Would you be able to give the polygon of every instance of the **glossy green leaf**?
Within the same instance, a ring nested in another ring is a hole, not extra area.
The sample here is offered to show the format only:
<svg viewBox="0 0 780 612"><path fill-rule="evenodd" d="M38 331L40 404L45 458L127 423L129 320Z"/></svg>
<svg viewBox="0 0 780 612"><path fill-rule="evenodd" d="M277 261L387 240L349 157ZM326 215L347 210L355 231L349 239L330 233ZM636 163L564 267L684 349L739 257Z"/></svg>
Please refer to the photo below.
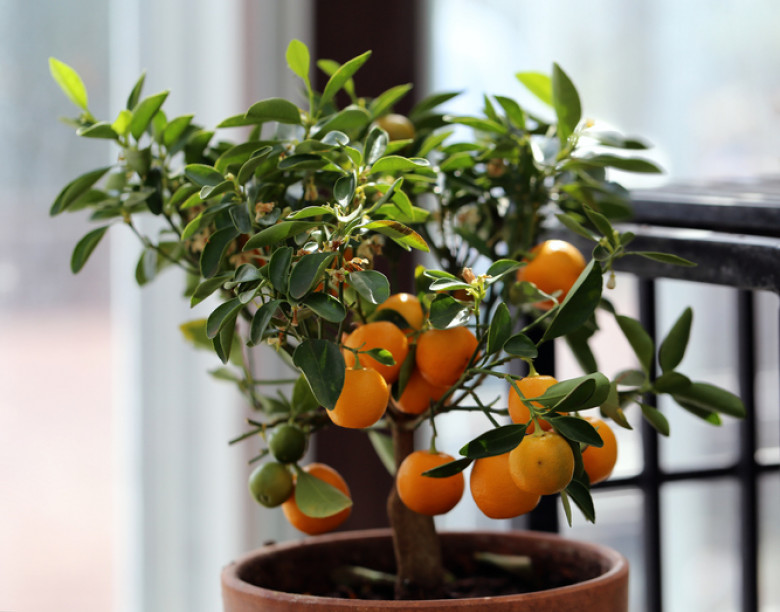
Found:
<svg viewBox="0 0 780 612"><path fill-rule="evenodd" d="M281 294L286 295L289 287L289 275L294 249L291 247L278 247L272 254L269 261L269 277L274 288Z"/></svg>
<svg viewBox="0 0 780 612"><path fill-rule="evenodd" d="M395 242L408 250L412 248L425 252L429 251L428 245L422 237L415 231L409 227L397 221L385 219L368 222L364 228L380 233L389 237Z"/></svg>
<svg viewBox="0 0 780 612"><path fill-rule="evenodd" d="M184 134L187 129L191 124L194 115L184 115L171 120L165 128L163 135L163 144L170 149Z"/></svg>
<svg viewBox="0 0 780 612"><path fill-rule="evenodd" d="M230 323L231 320L235 321L236 316L243 306L237 297L232 299L219 305L209 316L207 320L206 331L208 338L212 339L217 336L224 326Z"/></svg>
<svg viewBox="0 0 780 612"><path fill-rule="evenodd" d="M334 259L336 253L312 253L303 256L293 267L290 275L289 284L289 295L294 299L300 299L311 290L324 273L325 269Z"/></svg>
<svg viewBox="0 0 780 612"><path fill-rule="evenodd" d="M445 295L438 295L431 303L429 310L429 322L437 329L445 329L465 324L467 322L470 315L469 309L460 302L449 296Z"/></svg>
<svg viewBox="0 0 780 612"><path fill-rule="evenodd" d="M200 186L215 186L225 181L224 176L212 167L204 164L189 164L184 168L184 173L191 181Z"/></svg>
<svg viewBox="0 0 780 612"><path fill-rule="evenodd" d="M328 409L333 409L343 387L346 367L343 357L336 343L327 340L313 339L306 339L299 344L293 355L293 362L302 371L314 394L322 406Z"/></svg>
<svg viewBox="0 0 780 612"><path fill-rule="evenodd" d="M421 157L425 157L440 146L446 139L454 133L454 131L446 131L444 132L436 132L427 136L420 147L418 154Z"/></svg>
<svg viewBox="0 0 780 612"><path fill-rule="evenodd" d="M356 183L355 175L352 172L339 178L334 185L333 191L333 195L336 200L341 206L346 207L351 203L355 195Z"/></svg>
<svg viewBox="0 0 780 612"><path fill-rule="evenodd" d="M105 226L91 231L80 240L75 247L71 257L70 266L73 273L77 273L81 270L100 241L110 226Z"/></svg>
<svg viewBox="0 0 780 612"><path fill-rule="evenodd" d="M352 501L339 490L328 483L307 473L301 469L297 469L297 476L294 495L296 504L303 514L310 517L317 518L327 517L338 513L352 506Z"/></svg>
<svg viewBox="0 0 780 612"><path fill-rule="evenodd" d="M684 398L676 396L673 396L677 404L688 412L712 425L718 426L722 425L722 420L719 414L709 409L703 408L693 402L689 402Z"/></svg>
<svg viewBox="0 0 780 612"><path fill-rule="evenodd" d="M320 226L320 222L302 221L283 221L267 228L259 232L250 238L244 246L244 251L246 251L273 245L311 229Z"/></svg>
<svg viewBox="0 0 780 612"><path fill-rule="evenodd" d="M545 341L562 336L576 329L590 318L601 300L602 286L602 271L600 266L595 260L591 260L581 274L564 299L557 313L545 332L542 340Z"/></svg>
<svg viewBox="0 0 780 612"><path fill-rule="evenodd" d="M229 226L218 231L211 235L201 254L200 261L200 267L201 273L204 278L209 278L215 275L219 271L220 263L226 252L229 245L239 234L234 227Z"/></svg>
<svg viewBox="0 0 780 612"><path fill-rule="evenodd" d="M297 76L304 80L308 88L310 65L310 54L307 46L301 41L296 39L292 39L287 47L286 56L287 65Z"/></svg>
<svg viewBox="0 0 780 612"><path fill-rule="evenodd" d="M663 173L662 169L652 161L641 158L629 158L606 154L599 154L580 158L572 158L571 161L573 165L581 164L598 167L608 167L629 172L642 173Z"/></svg>
<svg viewBox="0 0 780 612"><path fill-rule="evenodd" d="M303 302L305 305L325 320L335 323L339 323L345 319L347 312L343 304L336 298L326 293L317 292L309 295Z"/></svg>
<svg viewBox="0 0 780 612"><path fill-rule="evenodd" d="M704 410L714 411L738 418L745 418L746 412L742 400L734 394L724 389L708 383L694 382L689 385L686 390L672 394L675 400L684 402Z"/></svg>
<svg viewBox="0 0 780 612"><path fill-rule="evenodd" d="M88 193L93 186L111 169L111 165L84 174L78 177L66 185L61 191L53 203L50 210L50 215L54 216L63 212L73 205L83 196Z"/></svg>
<svg viewBox="0 0 780 612"><path fill-rule="evenodd" d="M133 110L137 105L141 97L142 90L145 83L146 71L143 71L137 80L126 102L126 110Z"/></svg>
<svg viewBox="0 0 780 612"><path fill-rule="evenodd" d="M223 285L228 278L228 275L222 275L203 280L197 286L192 293L190 303L191 307L196 305L211 295Z"/></svg>
<svg viewBox="0 0 780 612"><path fill-rule="evenodd" d="M375 270L364 270L351 273L348 278L348 282L359 295L364 299L373 304L382 304L390 295L390 285L388 280L382 273Z"/></svg>
<svg viewBox="0 0 780 612"><path fill-rule="evenodd" d="M118 135L113 126L106 122L99 122L87 127L78 129L76 134L81 137L105 139L111 139L115 140L118 139Z"/></svg>
<svg viewBox="0 0 780 612"><path fill-rule="evenodd" d="M661 393L682 393L686 391L691 384L691 380L687 376L675 371L670 370L665 372L653 382L653 387L656 392Z"/></svg>
<svg viewBox="0 0 780 612"><path fill-rule="evenodd" d="M376 161L371 168L371 173L392 174L400 172L406 172L415 171L423 168L427 168L431 165L427 160L420 158L408 158L394 155L389 155Z"/></svg>
<svg viewBox="0 0 780 612"><path fill-rule="evenodd" d="M375 98L369 104L369 109L373 117L378 117L383 115L392 109L395 104L405 96L413 88L412 84L408 83L393 87L385 91Z"/></svg>
<svg viewBox="0 0 780 612"><path fill-rule="evenodd" d="M353 106L349 106L328 118L323 122L317 126L317 130L314 134L315 139L333 132L344 132L352 134L359 132L370 123L371 119L370 115L367 110L361 107Z"/></svg>
<svg viewBox="0 0 780 612"><path fill-rule="evenodd" d="M649 373L653 365L654 355L654 347L652 339L639 321L630 317L623 315L617 315L616 319L620 328L634 351L644 372Z"/></svg>
<svg viewBox="0 0 780 612"><path fill-rule="evenodd" d="M491 320L488 334L487 347L487 354L493 354L502 350L504 345L511 335L512 329L512 323L510 314L507 305L502 302L497 308Z"/></svg>
<svg viewBox="0 0 780 612"><path fill-rule="evenodd" d="M230 148L219 156L214 165L214 169L220 173L225 174L232 166L234 170L241 166L260 151L270 151L270 147L253 141L238 144Z"/></svg>
<svg viewBox="0 0 780 612"><path fill-rule="evenodd" d="M648 144L640 139L627 137L617 132L611 131L588 130L586 133L587 137L593 138L601 144L607 146L624 149L640 150L649 148Z"/></svg>
<svg viewBox="0 0 780 612"><path fill-rule="evenodd" d="M666 436L670 436L670 428L669 423L665 416L656 408L648 404L639 401L643 416L652 427L662 435Z"/></svg>
<svg viewBox="0 0 780 612"><path fill-rule="evenodd" d="M615 231L610 222L604 215L587 205L583 205L583 210L590 221L602 235L608 239L610 243L614 242Z"/></svg>
<svg viewBox="0 0 780 612"><path fill-rule="evenodd" d="M569 137L574 131L579 123L582 114L580 100L577 90L567 75L558 64L554 62L552 80L552 102L558 121L558 134L561 142L565 144Z"/></svg>
<svg viewBox="0 0 780 612"><path fill-rule="evenodd" d="M466 457L449 462L432 469L426 471L422 473L423 476L435 478L446 478L457 474L465 470L473 461L473 459Z"/></svg>
<svg viewBox="0 0 780 612"><path fill-rule="evenodd" d="M78 107L85 111L88 111L88 98L85 86L79 74L70 66L50 56L49 61L49 67L51 75L55 81L70 100Z"/></svg>
<svg viewBox="0 0 780 612"><path fill-rule="evenodd" d="M346 83L368 59L371 54L370 50L343 64L330 78L325 87L320 100L320 105L323 106L329 103L338 92L343 88Z"/></svg>
<svg viewBox="0 0 780 612"><path fill-rule="evenodd" d="M511 451L521 443L526 433L526 424L510 424L489 430L475 438L462 447L459 452L461 455L470 459L476 459L503 454Z"/></svg>
<svg viewBox="0 0 780 612"><path fill-rule="evenodd" d="M582 513L585 518L590 522L595 523L596 519L595 508L589 487L582 480L573 480L567 486L565 490L566 495L575 503Z"/></svg>
<svg viewBox="0 0 780 612"><path fill-rule="evenodd" d="M387 133L378 126L373 126L366 139L365 154L366 163L371 166L384 155L389 141Z"/></svg>
<svg viewBox="0 0 780 612"><path fill-rule="evenodd" d="M379 363L386 366L391 366L395 365L395 360L392 353L388 350L383 348L374 348L367 350L360 350L358 354L368 356L375 360Z"/></svg>
<svg viewBox="0 0 780 612"><path fill-rule="evenodd" d="M514 100L507 97L496 95L495 98L505 111L507 119L516 127L524 130L526 126L526 118L525 113L518 103Z"/></svg>
<svg viewBox="0 0 780 612"><path fill-rule="evenodd" d="M571 231L589 240L596 241L597 239L591 231L584 226L573 216L567 213L556 214L556 218Z"/></svg>
<svg viewBox="0 0 780 612"><path fill-rule="evenodd" d="M128 110L124 109L118 113L116 120L111 125L112 129L119 135L125 136L129 133L130 123L133 114Z"/></svg>
<svg viewBox="0 0 780 612"><path fill-rule="evenodd" d="M684 356L689 340L693 317L693 311L689 306L683 312L672 327L666 337L661 344L658 353L659 363L663 372L670 371L677 367L681 362Z"/></svg>
<svg viewBox="0 0 780 612"><path fill-rule="evenodd" d="M631 251L630 255L637 255L649 259L663 263L687 267L693 267L697 266L697 263L691 261L676 255L669 253L642 251Z"/></svg>
<svg viewBox="0 0 780 612"><path fill-rule="evenodd" d="M559 382L548 388L538 401L545 406L564 405L563 400L567 397L577 397L577 402L580 410L601 405L608 397L610 390L610 380L604 375L598 372ZM583 388L591 394L584 393L580 395L579 389L589 380L596 384L592 390L589 385ZM568 405L570 400L565 400Z"/></svg>
<svg viewBox="0 0 780 612"><path fill-rule="evenodd" d="M428 96L413 106L409 114L410 118L422 115L427 112L457 96L460 95L460 92L443 92Z"/></svg>
<svg viewBox="0 0 780 612"><path fill-rule="evenodd" d="M548 75L536 72L518 72L516 77L525 87L539 99L549 106L553 106L552 81Z"/></svg>
<svg viewBox="0 0 780 612"><path fill-rule="evenodd" d="M262 339L274 315L282 302L281 300L272 300L262 305L254 314L252 320L250 327L249 344L251 346L258 344Z"/></svg>
<svg viewBox="0 0 780 612"><path fill-rule="evenodd" d="M160 109L167 97L169 92L165 91L149 97L143 100L136 105L132 111L133 115L130 124L130 132L135 140L139 140L150 124L153 118Z"/></svg>
<svg viewBox="0 0 780 612"><path fill-rule="evenodd" d="M279 123L288 124L300 125L301 121L300 109L296 105L289 101L282 98L270 98L254 103L248 110L246 114L247 118L257 121L275 121Z"/></svg>
<svg viewBox="0 0 780 612"><path fill-rule="evenodd" d="M502 135L507 133L507 128L502 124L492 120L483 118L463 116L447 116L445 120L449 123L467 126L478 131L492 133Z"/></svg>
<svg viewBox="0 0 780 612"><path fill-rule="evenodd" d="M508 338L503 346L503 350L507 353L515 356L532 359L538 357L538 349L536 345L529 337L522 333L518 333Z"/></svg>
<svg viewBox="0 0 780 612"><path fill-rule="evenodd" d="M318 154L295 154L284 157L280 159L277 165L280 170L316 170L325 167L329 162L326 158Z"/></svg>
<svg viewBox="0 0 780 612"><path fill-rule="evenodd" d="M580 418L569 416L549 416L545 417L560 434L572 441L590 445L596 447L602 447L604 443L597 431L587 420Z"/></svg>
<svg viewBox="0 0 780 612"><path fill-rule="evenodd" d="M269 146L259 150L242 165L237 175L238 182L242 185L246 184L252 177L255 172L266 160L268 155L272 152L272 148Z"/></svg>

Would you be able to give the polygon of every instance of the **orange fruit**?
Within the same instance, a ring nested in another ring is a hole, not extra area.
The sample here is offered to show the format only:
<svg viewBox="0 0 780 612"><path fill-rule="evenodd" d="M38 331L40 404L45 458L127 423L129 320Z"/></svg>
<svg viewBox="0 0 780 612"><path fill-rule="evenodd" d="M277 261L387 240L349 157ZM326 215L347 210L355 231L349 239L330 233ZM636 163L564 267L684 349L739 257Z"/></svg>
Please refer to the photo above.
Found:
<svg viewBox="0 0 780 612"><path fill-rule="evenodd" d="M369 356L361 355L360 360L363 366L374 369L380 373L390 385L397 380L401 366L408 353L408 341L404 333L392 323L387 321L377 321L362 325L347 336L343 343L346 347L361 350L368 350L378 348L384 348L392 354L395 361L395 365L389 366L383 365ZM347 367L352 367L355 363L355 356L353 352L348 350L343 350L343 354Z"/></svg>
<svg viewBox="0 0 780 612"><path fill-rule="evenodd" d="M412 372L402 394L399 399L397 404L399 409L403 412L408 414L419 415L428 409L431 401L436 402L448 391L449 387L445 386L435 385L427 381L421 374L416 367Z"/></svg>
<svg viewBox="0 0 780 612"><path fill-rule="evenodd" d="M562 301L586 266L586 261L578 249L568 242L561 240L547 240L533 247L530 252L531 257L527 264L518 270L516 275L517 281L529 281L546 293L553 294L557 291L562 292L557 296L558 302ZM538 308L550 309L554 304L552 300L535 303Z"/></svg>
<svg viewBox="0 0 780 612"><path fill-rule="evenodd" d="M587 446L582 452L582 458L585 470L589 477L590 483L593 484L606 480L612 472L617 460L617 440L614 432L606 422L596 417L583 417L594 426L605 444L601 447Z"/></svg>
<svg viewBox="0 0 780 612"><path fill-rule="evenodd" d="M295 501L295 496L291 495L282 505L282 509L288 521L297 529L309 535L315 535L334 530L350 516L351 506L333 515L325 517L310 517L302 512ZM351 496L348 486L341 476L331 467L321 463L313 463L302 468L309 474L333 486L349 497Z"/></svg>
<svg viewBox="0 0 780 612"><path fill-rule="evenodd" d="M442 330L434 329L423 332L418 339L416 353L416 365L423 377L431 384L449 387L453 385L463 373L477 348L478 342L475 336L468 328L462 326Z"/></svg>
<svg viewBox="0 0 780 612"><path fill-rule="evenodd" d="M404 459L398 469L396 476L396 487L400 498L406 506L417 513L432 516L446 513L456 505L462 497L465 486L465 482L462 472L445 478L436 478L421 475L426 471L452 461L452 457L444 453L434 453L424 450L420 450L412 453Z"/></svg>
<svg viewBox="0 0 780 612"><path fill-rule="evenodd" d="M380 373L373 369L364 367L360 369L347 368L345 372L345 378L341 393L333 409L326 412L334 424L347 428L361 429L372 425L381 419L385 412L390 396L390 389L387 383Z"/></svg>
<svg viewBox="0 0 780 612"><path fill-rule="evenodd" d="M509 453L509 467L511 476L517 486L526 491L542 495L548 495L557 493L564 489L572 479L574 470L574 455L567 441L560 435L554 431L544 432L526 436L520 444Z"/></svg>
<svg viewBox="0 0 780 612"><path fill-rule="evenodd" d="M377 311L385 309L390 309L399 313L406 321L413 330L418 330L422 327L424 319L424 313L419 299L414 295L407 293L398 293L391 296L377 307Z"/></svg>
<svg viewBox="0 0 780 612"><path fill-rule="evenodd" d="M375 124L384 129L387 133L390 141L398 140L411 139L415 138L415 129L413 124L406 116L395 113L390 113L376 119Z"/></svg>
<svg viewBox="0 0 780 612"><path fill-rule="evenodd" d="M499 455L477 459L472 468L470 476L470 488L472 496L476 504L483 513L490 518L497 519L513 518L531 511L536 507L540 499L540 495L524 491L517 486L511 476L509 468L509 452Z"/></svg>
<svg viewBox="0 0 780 612"><path fill-rule="evenodd" d="M514 382L527 399L542 396L547 389L558 382L554 377L547 375L537 375L535 376L527 376ZM528 423L531 419L531 414L529 409L511 385L508 402L508 407L511 420L515 423ZM548 422L543 419L538 419L543 430L549 430L553 428ZM530 422L527 429L527 433L533 433L535 427L533 422ZM543 408L540 402L531 402L534 407Z"/></svg>

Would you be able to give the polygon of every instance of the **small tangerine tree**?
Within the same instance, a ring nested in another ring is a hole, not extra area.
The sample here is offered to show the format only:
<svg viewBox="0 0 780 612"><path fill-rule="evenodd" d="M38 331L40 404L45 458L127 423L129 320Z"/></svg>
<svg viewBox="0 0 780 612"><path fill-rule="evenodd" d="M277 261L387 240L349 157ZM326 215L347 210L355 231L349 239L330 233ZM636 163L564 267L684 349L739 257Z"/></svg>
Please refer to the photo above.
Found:
<svg viewBox="0 0 780 612"><path fill-rule="evenodd" d="M631 429L623 409L634 402L651 425L666 436L669 426L662 413L642 400L646 393L667 393L692 414L717 424L721 414L743 417L742 402L729 392L678 373L688 340L693 313L687 308L657 349L638 321L617 313L601 291L614 285L613 262L624 256L641 256L681 265L694 265L670 254L630 251L631 235L612 226L630 214L628 191L607 178L607 169L658 173L653 162L608 151L645 149L642 141L603 131L583 119L578 92L562 69L554 64L551 76L521 72L517 78L552 109L553 121L534 116L510 97L486 95L480 116L447 116L437 109L457 94L434 94L418 103L406 118L391 111L412 85L399 85L370 100L357 97L353 77L369 58L370 51L341 64L324 60L316 64L330 76L322 93L311 88L309 49L294 39L287 48L287 65L301 79L307 100L303 108L281 97L262 100L216 127L237 129L244 137L234 143L195 123L192 116L167 117L162 109L168 92L142 97L143 75L114 121L98 121L89 110L84 85L74 69L52 58L51 75L82 112L72 123L81 137L113 140L120 150L116 163L83 174L64 187L51 206L51 215L87 209L98 226L77 242L70 265L78 273L111 225L124 225L139 236L143 249L134 274L141 286L151 281L167 266L183 268L188 278L186 293L193 307L209 298L216 304L208 317L181 326L191 342L213 349L225 365L211 373L236 384L256 412L240 440L262 441L249 489L261 505L282 506L288 519L303 532L320 533L337 527L350 512L349 488L330 466L300 465L309 437L330 424L366 430L397 480L387 504L397 557L396 597L436 596L445 576L432 516L452 509L464 492L463 470L474 462L470 486L479 507L490 517L510 517L533 509L541 495L560 494L569 520L572 501L589 521L596 519L589 485L610 475L617 448L610 424ZM614 316L640 364L609 378L599 370L587 341L595 333L597 308ZM474 439L464 439L457 459L436 450L436 420L457 409L484 413L486 430ZM533 367L541 346L565 337L585 372L582 376L560 382ZM264 394L252 347L269 344L294 374L285 393ZM388 279L403 273L397 262L404 249L429 254L414 272L415 294L403 294ZM589 262L568 241L541 241L553 223L594 244ZM484 401L477 391L487 377L505 380L510 400ZM151 214L164 222L155 235L142 234L135 218ZM429 449L415 450L415 431L426 422L433 425ZM351 102L341 109L335 99L343 90ZM600 411L600 418L580 416L586 410ZM464 140L456 125L474 134ZM651 376L657 358L661 374ZM382 261L388 275L374 268Z"/></svg>

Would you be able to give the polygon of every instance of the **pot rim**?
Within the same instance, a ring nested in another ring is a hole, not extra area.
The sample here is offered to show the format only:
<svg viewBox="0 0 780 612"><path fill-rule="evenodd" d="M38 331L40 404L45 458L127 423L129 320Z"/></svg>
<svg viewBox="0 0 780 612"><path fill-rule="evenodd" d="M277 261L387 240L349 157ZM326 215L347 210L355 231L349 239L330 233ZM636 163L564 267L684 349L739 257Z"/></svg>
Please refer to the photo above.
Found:
<svg viewBox="0 0 780 612"><path fill-rule="evenodd" d="M558 534L520 530L497 531L493 530L447 530L439 532L442 538L462 536L475 538L496 536L529 540L547 546L565 544L582 552L589 552L607 562L608 568L603 574L574 584L521 594L491 596L486 598L413 600L417 608L435 608L444 605L454 608L459 607L459 602L471 602L487 599L504 602L521 601L527 602L544 600L589 588L597 588L602 583L609 584L628 579L628 561L621 553L607 546L591 542L566 538ZM366 609L366 605L379 602L370 600L355 600L284 592L254 585L239 578L239 573L244 566L261 556L267 556L288 550L327 541L333 543L359 540L390 538L392 531L388 528L340 532L271 544L242 555L224 568L221 577L223 588L250 596L261 596L267 600L297 602L302 604L327 606L336 603L345 608ZM390 609L407 607L410 601L380 600L382 606Z"/></svg>

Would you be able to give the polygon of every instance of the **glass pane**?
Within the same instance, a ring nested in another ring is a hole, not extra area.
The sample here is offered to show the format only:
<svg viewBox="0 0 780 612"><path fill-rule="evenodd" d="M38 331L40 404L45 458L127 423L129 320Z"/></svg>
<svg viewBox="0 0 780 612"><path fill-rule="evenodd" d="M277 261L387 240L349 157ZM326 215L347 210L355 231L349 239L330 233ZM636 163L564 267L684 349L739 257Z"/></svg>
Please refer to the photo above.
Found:
<svg viewBox="0 0 780 612"><path fill-rule="evenodd" d="M98 0L57 3L13 0L0 3L0 132L5 138L0 153L0 356L0 491L0 609L29 611L64 610L103 612L114 609L114 483L111 398L112 353L108 303L108 243L101 244L82 274L74 278L68 267L73 244L88 231L83 218L50 219L47 212L59 189L78 174L107 162L109 147L77 142L72 129L57 122L57 116L79 114L49 77L47 61L50 54L77 67L93 96L89 99L94 112L105 112L105 99L99 93L107 90L108 55L91 51L107 48L108 3Z"/></svg>
<svg viewBox="0 0 780 612"><path fill-rule="evenodd" d="M780 574L780 547L774 544L780 541L780 522L777 517L777 510L780 506L780 479L776 473L766 475L760 479L759 498L759 595L760 609L769 612L780 610L780 583L777 579Z"/></svg>

